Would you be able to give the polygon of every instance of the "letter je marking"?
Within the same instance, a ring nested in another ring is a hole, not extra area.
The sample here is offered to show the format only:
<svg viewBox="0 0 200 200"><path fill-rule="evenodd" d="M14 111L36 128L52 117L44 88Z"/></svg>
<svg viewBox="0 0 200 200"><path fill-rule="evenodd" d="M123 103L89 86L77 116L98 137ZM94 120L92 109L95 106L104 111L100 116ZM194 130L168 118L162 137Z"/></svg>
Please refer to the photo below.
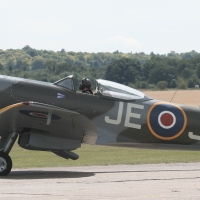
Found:
<svg viewBox="0 0 200 200"><path fill-rule="evenodd" d="M127 111L126 115L125 124L123 124L127 127L138 129L141 129L141 125L133 123L130 123L130 118L135 118L140 119L141 115L142 114L132 113L131 110L132 108L143 109L144 109L144 106L142 105L140 105L128 103L127 107Z"/></svg>
<svg viewBox="0 0 200 200"><path fill-rule="evenodd" d="M105 116L105 121L108 123L116 125L120 124L121 122L123 109L123 105L124 103L123 102L119 102L119 106L117 119L116 120L114 119L110 119L109 116Z"/></svg>

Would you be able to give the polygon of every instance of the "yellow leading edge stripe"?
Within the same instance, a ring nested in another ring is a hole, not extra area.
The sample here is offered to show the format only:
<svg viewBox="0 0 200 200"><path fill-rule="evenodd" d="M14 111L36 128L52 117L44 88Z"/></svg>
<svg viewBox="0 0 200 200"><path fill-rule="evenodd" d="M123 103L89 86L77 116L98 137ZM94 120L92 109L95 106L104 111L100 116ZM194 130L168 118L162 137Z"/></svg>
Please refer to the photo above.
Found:
<svg viewBox="0 0 200 200"><path fill-rule="evenodd" d="M150 108L147 115L147 123L150 130L153 135L158 138L162 140L170 140L174 139L178 137L182 134L186 127L187 123L187 117L184 110L180 107L174 104L165 102L158 102L154 104L153 104ZM150 116L151 112L155 106L156 108L156 106L160 104L165 104L172 105L178 108L182 113L184 117L184 124L182 128L176 135L169 137L163 137L159 135L155 132L154 131L151 126L150 123Z"/></svg>
<svg viewBox="0 0 200 200"><path fill-rule="evenodd" d="M0 109L0 114L10 109L14 108L25 105L22 103L16 103L18 104L13 104L9 106L3 107L5 108Z"/></svg>

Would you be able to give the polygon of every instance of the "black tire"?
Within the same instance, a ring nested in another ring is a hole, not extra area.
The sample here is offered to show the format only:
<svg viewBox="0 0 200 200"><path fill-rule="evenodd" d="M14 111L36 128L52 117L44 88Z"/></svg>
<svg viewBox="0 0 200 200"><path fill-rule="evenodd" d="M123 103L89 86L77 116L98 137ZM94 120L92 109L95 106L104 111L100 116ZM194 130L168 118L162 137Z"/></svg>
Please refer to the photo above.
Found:
<svg viewBox="0 0 200 200"><path fill-rule="evenodd" d="M12 168L12 161L9 155L3 152L0 152L0 176L5 176L9 174Z"/></svg>

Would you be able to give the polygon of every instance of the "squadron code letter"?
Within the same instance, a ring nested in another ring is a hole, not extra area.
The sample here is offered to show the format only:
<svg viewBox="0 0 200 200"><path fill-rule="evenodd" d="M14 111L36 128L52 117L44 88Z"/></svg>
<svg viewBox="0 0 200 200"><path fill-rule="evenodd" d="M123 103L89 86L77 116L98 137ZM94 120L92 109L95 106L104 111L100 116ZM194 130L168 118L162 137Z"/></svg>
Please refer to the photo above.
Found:
<svg viewBox="0 0 200 200"><path fill-rule="evenodd" d="M140 119L141 115L142 114L132 113L131 110L133 108L144 109L144 106L142 105L140 105L128 103L127 108L126 117L124 126L137 129L141 129L141 125L133 123L130 123L130 119L131 117L134 118Z"/></svg>
<svg viewBox="0 0 200 200"><path fill-rule="evenodd" d="M108 116L105 116L105 120L106 122L111 124L118 125L121 123L122 114L123 110L123 104L125 103L121 102L119 104L118 115L117 120L110 119Z"/></svg>
<svg viewBox="0 0 200 200"><path fill-rule="evenodd" d="M124 126L127 127L138 129L141 129L141 125L133 123L130 123L130 118L135 118L140 119L141 115L141 114L136 113L132 113L131 110L132 108L143 109L144 109L144 106L142 105L140 105L129 103L128 102L127 107L126 116ZM119 105L117 118L116 120L114 119L110 119L110 117L109 116L105 116L105 122L109 123L110 124L119 125L121 122L123 110L123 106L124 104L123 102L119 102Z"/></svg>

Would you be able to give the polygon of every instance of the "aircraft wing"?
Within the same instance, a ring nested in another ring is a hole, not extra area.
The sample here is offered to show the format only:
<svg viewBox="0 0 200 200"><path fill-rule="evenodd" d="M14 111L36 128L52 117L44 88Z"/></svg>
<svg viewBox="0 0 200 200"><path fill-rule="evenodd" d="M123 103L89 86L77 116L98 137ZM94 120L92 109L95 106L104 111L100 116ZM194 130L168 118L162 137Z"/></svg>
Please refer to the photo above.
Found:
<svg viewBox="0 0 200 200"><path fill-rule="evenodd" d="M24 148L30 149L43 150L70 150L75 149L81 146L81 142L83 138L85 131L94 131L94 126L91 121L79 113L58 107L50 105L40 103L36 102L25 102L11 105L0 110L0 136L4 137L12 132L17 132L20 134L19 145Z"/></svg>

